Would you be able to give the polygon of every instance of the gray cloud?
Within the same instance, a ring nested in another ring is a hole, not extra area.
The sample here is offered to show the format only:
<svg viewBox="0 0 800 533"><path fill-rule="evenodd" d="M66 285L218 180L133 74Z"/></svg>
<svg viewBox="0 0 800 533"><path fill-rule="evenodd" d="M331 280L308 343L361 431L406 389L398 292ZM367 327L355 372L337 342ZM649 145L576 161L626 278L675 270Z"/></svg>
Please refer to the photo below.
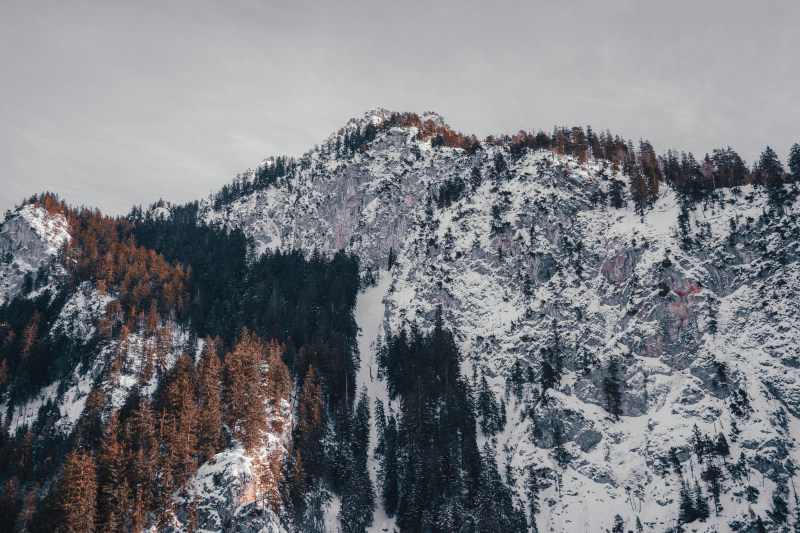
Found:
<svg viewBox="0 0 800 533"><path fill-rule="evenodd" d="M751 163L768 143L785 157L791 143L799 141L800 106L795 54L800 48L800 4L792 1L753 2L506 2L290 2L196 0L180 2L5 2L0 12L0 209L7 209L27 195L41 190L56 190L71 203L86 203L117 215L161 197L180 202L202 197L268 155L299 155L349 120L372 106L441 113L455 129L480 136L561 125L590 125L635 139L649 138L658 150L674 147L701 155L717 146L733 146Z"/></svg>

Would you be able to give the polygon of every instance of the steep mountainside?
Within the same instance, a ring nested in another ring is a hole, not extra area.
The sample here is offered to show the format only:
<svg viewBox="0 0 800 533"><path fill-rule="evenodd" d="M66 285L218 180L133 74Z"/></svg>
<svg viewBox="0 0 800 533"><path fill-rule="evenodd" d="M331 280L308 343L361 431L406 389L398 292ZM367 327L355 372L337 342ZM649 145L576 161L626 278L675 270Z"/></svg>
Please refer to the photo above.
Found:
<svg viewBox="0 0 800 533"><path fill-rule="evenodd" d="M299 159L271 158L202 202L173 207L162 202L118 220L68 208L47 195L27 201L0 225L0 390L4 423L0 448L0 527L45 531L81 522L98 531L489 531L787 531L800 521L794 478L800 457L800 275L799 176L771 172L762 161L751 174L730 148L699 164L690 156L656 158L651 147L576 129L484 140L455 133L434 112L419 116L376 109L350 123Z"/></svg>
<svg viewBox="0 0 800 533"><path fill-rule="evenodd" d="M543 531L611 529L618 513L632 530L637 517L647 526L661 532L679 523L681 486L719 493L718 509L699 530L737 528L773 511L773 494L783 494L798 459L796 424L800 406L797 349L800 345L797 194L776 210L764 186L721 189L696 202L683 199L674 189L665 188L642 217L636 214L628 177L604 161L584 161L543 150L514 154L508 147L487 145L475 153L419 139L417 128L389 127L353 154L335 148L346 129L309 153L273 185L215 208L210 201L202 209L207 219L243 229L262 248L278 246L328 250L343 248L358 254L367 269L384 269L392 262L383 327L384 335L413 322L430 329L435 308L440 305L464 356L463 373L485 377L498 397L505 398L508 420L504 429L489 439L503 471L506 464L517 493L525 499L526 466L544 468L538 526ZM563 369L541 402L543 362L555 357ZM375 111L347 126L352 130L387 121L387 112ZM720 460L702 446L705 438L715 442L724 436L729 450ZM610 207L615 179L626 183L623 208ZM756 486L762 495L750 503L746 488ZM718 462L721 470L720 489L711 480ZM564 449L561 466L553 450L556 445Z"/></svg>

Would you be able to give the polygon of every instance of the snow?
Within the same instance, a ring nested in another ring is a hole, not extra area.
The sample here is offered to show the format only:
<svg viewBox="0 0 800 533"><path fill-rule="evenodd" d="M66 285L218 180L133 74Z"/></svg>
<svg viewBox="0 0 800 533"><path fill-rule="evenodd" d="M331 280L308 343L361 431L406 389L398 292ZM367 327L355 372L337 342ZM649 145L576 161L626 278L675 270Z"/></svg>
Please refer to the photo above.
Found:
<svg viewBox="0 0 800 533"><path fill-rule="evenodd" d="M78 339L85 343L89 342L95 334L95 326L98 320L104 315L106 307L114 298L110 295L93 289L91 283L85 281L67 300L50 330L49 336L64 335L74 339Z"/></svg>
<svg viewBox="0 0 800 533"><path fill-rule="evenodd" d="M52 215L42 208L29 204L19 209L0 225L0 304L10 300L20 292L26 275L35 276L40 269L46 265L53 263L64 243L69 239L67 220L60 214ZM54 275L62 270L59 265L54 268Z"/></svg>
<svg viewBox="0 0 800 533"><path fill-rule="evenodd" d="M376 285L368 288L358 295L355 313L355 318L360 331L358 343L361 364L356 378L359 391L365 387L371 402L371 416L370 443L368 454L368 469L376 494L377 508L373 518L373 524L367 531L374 532L392 531L395 526L395 519L387 516L382 504L378 479L379 463L374 457L374 451L377 444L377 430L374 415L375 400L381 400L386 407L389 401L385 380L378 379L378 366L376 350L381 334L381 328L384 318L385 306L383 302L390 288L391 278L388 272L381 271Z"/></svg>

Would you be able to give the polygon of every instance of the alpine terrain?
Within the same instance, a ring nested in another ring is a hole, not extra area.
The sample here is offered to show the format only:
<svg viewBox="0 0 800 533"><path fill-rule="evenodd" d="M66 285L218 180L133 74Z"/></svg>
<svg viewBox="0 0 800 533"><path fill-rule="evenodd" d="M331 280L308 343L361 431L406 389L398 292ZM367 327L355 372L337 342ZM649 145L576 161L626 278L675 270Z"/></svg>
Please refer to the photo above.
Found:
<svg viewBox="0 0 800 533"><path fill-rule="evenodd" d="M451 130L437 113L414 114L375 109L351 121L300 158L270 157L204 200L178 206L162 200L114 219L90 208L68 206L51 192L26 198L0 226L0 531L235 531L240 532L655 531L800 531L800 500L794 487L800 456L800 144L793 145L786 168L770 147L750 167L729 147L700 158L577 127L477 139Z"/></svg>

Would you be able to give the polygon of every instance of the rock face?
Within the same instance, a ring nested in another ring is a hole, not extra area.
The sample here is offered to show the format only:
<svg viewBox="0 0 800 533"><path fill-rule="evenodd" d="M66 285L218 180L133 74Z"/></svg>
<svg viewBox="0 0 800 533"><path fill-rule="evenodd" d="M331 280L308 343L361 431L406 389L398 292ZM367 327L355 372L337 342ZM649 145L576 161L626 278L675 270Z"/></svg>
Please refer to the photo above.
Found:
<svg viewBox="0 0 800 533"><path fill-rule="evenodd" d="M800 460L794 429L800 403L797 349L800 345L797 195L782 211L771 211L766 192L755 187L720 191L703 203L682 203L672 190L664 190L642 218L631 208L609 208L610 179L629 180L603 162L584 162L547 152L512 153L504 146L486 145L473 154L417 140L415 128L387 128L353 154L337 150L337 134L306 155L275 184L221 205L203 205L206 220L241 228L256 241L256 251L277 247L333 252L341 248L358 254L367 275L393 262L382 330L395 331L412 321L429 328L436 306L442 306L447 325L454 331L462 349L464 374L483 373L508 406L507 429L492 439L500 465L508 464L521 499L525 499L523 468L532 464L546 468L554 483L547 493L555 502L536 517L541 531L610 528L617 513L631 526L637 518L657 531L674 526L681 481L676 472L659 473L658 464L674 450L686 481L701 480L696 458L689 458L695 428L712 439L725 435L733 462L743 453L748 470L760 463L766 474L761 498L754 503L743 500L742 479L725 471L719 514L707 523L725 531L732 522L749 523L749 508L762 517L771 507L771 491L786 481L787 459ZM556 349L563 355L564 374L540 403L538 383L523 383L518 394L509 394L511 371L517 361L539 379L543 350ZM611 415L606 383L616 377L621 391L619 421ZM555 464L552 450L555 425L571 460L566 466ZM386 120L386 113L375 111L349 125L347 131ZM688 234L682 235L677 221L682 210L689 218ZM751 410L737 408L744 396Z"/></svg>
<svg viewBox="0 0 800 533"><path fill-rule="evenodd" d="M247 454L239 447L218 454L212 462L204 464L196 474L191 486L191 493L197 497L197 516L201 530L212 531L229 531L239 533L286 533L277 516L267 502L263 502L258 496L255 478L253 472L253 458ZM186 514L186 505L182 505L179 514Z"/></svg>
<svg viewBox="0 0 800 533"><path fill-rule="evenodd" d="M0 305L8 301L22 290L27 276L29 280L27 289L31 289L39 270L48 265L57 255L60 248L69 237L66 220L60 215L53 215L41 208L27 205L0 226Z"/></svg>

